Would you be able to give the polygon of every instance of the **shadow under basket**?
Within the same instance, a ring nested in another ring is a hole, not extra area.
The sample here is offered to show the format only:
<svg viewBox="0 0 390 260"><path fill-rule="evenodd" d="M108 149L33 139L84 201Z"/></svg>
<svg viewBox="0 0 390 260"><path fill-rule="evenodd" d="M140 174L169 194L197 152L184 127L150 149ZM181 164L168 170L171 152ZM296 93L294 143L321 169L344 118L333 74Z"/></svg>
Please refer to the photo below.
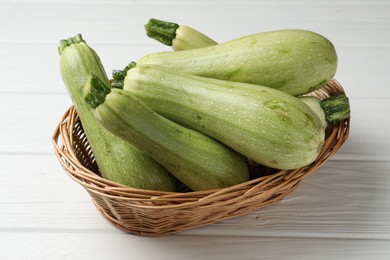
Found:
<svg viewBox="0 0 390 260"><path fill-rule="evenodd" d="M74 107L70 107L61 120L53 136L55 152L66 173L75 181L84 187L90 195L95 205L104 217L119 228L129 233L145 236L163 236L214 223L223 220L239 216L276 203L297 188L303 178L314 172L338 151L348 137L350 124L349 118L329 126L326 131L326 139L323 147L317 159L309 165L298 169L280 171L266 168L249 161L249 165L253 178L247 182L226 188L216 190L193 192L165 192L137 189L128 187L105 179L100 176L98 168ZM335 80L333 80L324 87L310 94L322 99L344 93L343 87ZM259 176L258 172L267 173Z"/></svg>

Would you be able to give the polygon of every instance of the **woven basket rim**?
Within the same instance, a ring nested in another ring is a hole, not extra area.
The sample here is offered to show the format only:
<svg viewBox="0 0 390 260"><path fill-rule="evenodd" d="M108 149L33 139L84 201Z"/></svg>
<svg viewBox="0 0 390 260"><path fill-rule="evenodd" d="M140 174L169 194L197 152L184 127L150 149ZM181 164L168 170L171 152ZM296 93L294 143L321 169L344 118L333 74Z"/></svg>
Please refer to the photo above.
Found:
<svg viewBox="0 0 390 260"><path fill-rule="evenodd" d="M275 192L284 186L288 185L296 188L304 177L312 173L333 156L341 146L345 143L349 134L350 118L346 119L328 127L327 132L328 134L321 152L317 159L311 164L301 168L292 170L283 170L270 175L265 176L250 180L246 182L225 188L212 190L183 192L170 192L138 189L126 186L100 177L97 173L90 170L79 161L73 150L72 143L72 131L78 121L78 116L75 109L72 105L65 113L56 128L52 137L55 153L66 173L75 181L92 193L112 199L139 202L159 202L157 206L153 204L134 203L134 207L145 208L155 207L168 208L179 208L185 204L190 204L194 206L201 204L205 201L215 200L216 202L225 196L230 196L234 193L237 193L237 198L230 198L238 201L243 198L252 196L252 191L262 186L266 192L266 183L273 179L282 179L289 180L274 187ZM322 99L337 94L345 94L344 90L337 80L333 79L324 87L310 94L318 97ZM259 193L257 189L253 194Z"/></svg>

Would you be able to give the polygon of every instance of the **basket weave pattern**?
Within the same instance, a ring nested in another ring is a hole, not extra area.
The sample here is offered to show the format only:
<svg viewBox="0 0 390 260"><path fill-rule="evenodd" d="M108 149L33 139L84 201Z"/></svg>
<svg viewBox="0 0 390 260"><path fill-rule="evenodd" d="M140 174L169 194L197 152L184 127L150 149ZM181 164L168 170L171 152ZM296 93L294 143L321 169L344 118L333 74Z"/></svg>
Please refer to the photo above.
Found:
<svg viewBox="0 0 390 260"><path fill-rule="evenodd" d="M318 157L312 164L299 169L278 171L265 168L252 162L248 161L252 174L267 172L264 176L254 178L247 182L223 189L193 192L165 192L144 190L131 188L105 179L101 177L93 155L80 123L76 110L72 106L66 112L57 127L53 136L54 149L59 161L67 174L87 190L96 206L104 217L121 229L129 233L146 236L159 236L173 234L185 230L210 224L223 220L239 216L263 207L277 203L299 186L303 178L313 172L326 162L344 143L348 137L350 122L349 118L327 128L325 143ZM331 96L344 93L343 87L334 79L322 88L310 94L322 99Z"/></svg>

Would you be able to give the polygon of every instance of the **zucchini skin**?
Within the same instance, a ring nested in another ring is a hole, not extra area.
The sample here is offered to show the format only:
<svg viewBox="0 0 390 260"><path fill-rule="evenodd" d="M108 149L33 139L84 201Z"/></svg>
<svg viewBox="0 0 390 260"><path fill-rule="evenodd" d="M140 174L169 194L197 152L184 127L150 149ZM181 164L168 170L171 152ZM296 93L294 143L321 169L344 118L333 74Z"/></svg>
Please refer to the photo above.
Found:
<svg viewBox="0 0 390 260"><path fill-rule="evenodd" d="M158 113L170 119L202 132L223 143L240 153L261 164L278 169L293 169L305 166L314 161L322 147L325 137L325 132L321 121L314 111L298 98L288 94L271 88L243 83L211 79L169 70L163 67L152 65L138 65L128 71L123 88L133 94Z"/></svg>
<svg viewBox="0 0 390 260"><path fill-rule="evenodd" d="M146 154L153 158L166 168L179 180L194 191L215 189L227 187L247 181L249 178L249 171L244 157L224 145L205 135L198 132L179 125L163 117L152 110L137 98L125 91L120 89L113 89L106 97L104 102L95 108L95 115L99 122L107 129L116 135L133 144Z"/></svg>
<svg viewBox="0 0 390 260"><path fill-rule="evenodd" d="M109 81L97 53L83 41L79 41L63 48L60 53L60 68L61 76L80 118L84 131L92 150L101 173L104 178L135 188L151 190L171 191L175 191L176 180L167 170L149 157L127 142L119 138L103 128L94 116L94 112L83 99L83 88L91 71L107 82Z"/></svg>
<svg viewBox="0 0 390 260"><path fill-rule="evenodd" d="M201 48L184 50L177 52L163 52L155 53L142 57L137 63L141 65L146 64L160 65L187 73L205 77L261 85L281 90L295 96L308 93L320 88L332 79L336 72L337 66L337 55L334 47L330 41L324 37L311 31L289 29L259 33L235 39L218 45Z"/></svg>

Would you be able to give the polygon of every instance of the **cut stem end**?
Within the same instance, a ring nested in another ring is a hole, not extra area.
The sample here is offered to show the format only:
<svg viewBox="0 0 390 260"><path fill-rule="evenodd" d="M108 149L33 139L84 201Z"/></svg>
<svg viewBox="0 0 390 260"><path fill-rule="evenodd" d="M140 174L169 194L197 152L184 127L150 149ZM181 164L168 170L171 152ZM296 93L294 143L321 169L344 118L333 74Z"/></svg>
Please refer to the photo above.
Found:
<svg viewBox="0 0 390 260"><path fill-rule="evenodd" d="M322 100L320 104L322 108L324 110L326 121L331 124L332 124L350 117L350 106L348 97L345 95L340 95L332 97Z"/></svg>
<svg viewBox="0 0 390 260"><path fill-rule="evenodd" d="M113 80L110 87L115 88L123 89L124 81L125 78L127 74L128 70L136 66L136 62L132 61L122 70L113 70L112 72L112 76Z"/></svg>
<svg viewBox="0 0 390 260"><path fill-rule="evenodd" d="M159 20L157 19L151 18L145 26L146 33L149 37L169 46L172 46L172 42L174 38L175 40L176 35L176 31L179 27L179 25L175 23L164 21Z"/></svg>
<svg viewBox="0 0 390 260"><path fill-rule="evenodd" d="M80 33L76 35L67 39L64 39L60 40L60 43L58 49L59 54L61 55L64 49L69 46L73 44L84 42L86 42L85 41Z"/></svg>
<svg viewBox="0 0 390 260"><path fill-rule="evenodd" d="M111 90L110 86L106 84L106 83L93 73L91 72L86 83L84 87L84 98L86 102L90 107L94 109L96 108L103 103L104 103L106 97L111 91Z"/></svg>

